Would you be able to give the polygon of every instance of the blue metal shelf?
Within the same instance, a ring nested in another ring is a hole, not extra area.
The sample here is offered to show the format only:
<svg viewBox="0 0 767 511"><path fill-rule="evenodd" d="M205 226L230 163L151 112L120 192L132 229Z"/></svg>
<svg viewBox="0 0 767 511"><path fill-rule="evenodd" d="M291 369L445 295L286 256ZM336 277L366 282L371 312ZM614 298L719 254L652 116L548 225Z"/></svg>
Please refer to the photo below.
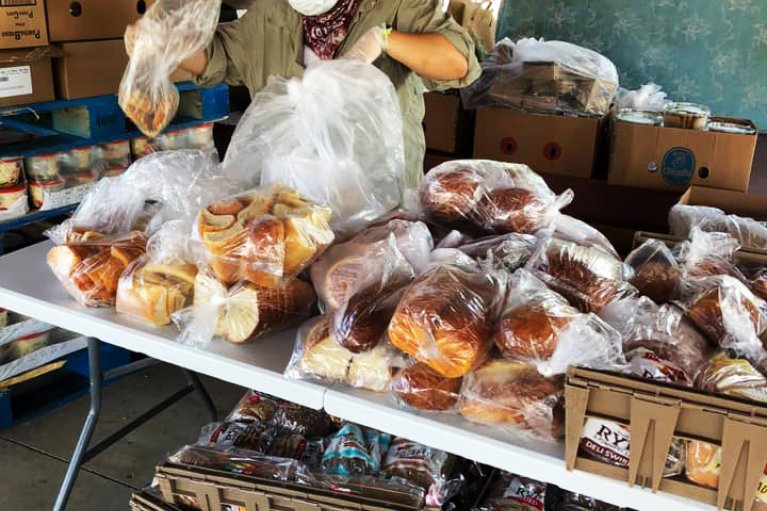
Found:
<svg viewBox="0 0 767 511"><path fill-rule="evenodd" d="M0 236L5 233L25 226L30 224L48 219L54 217L65 215L73 211L77 208L78 204L75 204L55 209L43 211L34 211L20 217L4 221L0 221ZM0 245L0 254L2 254L2 248Z"/></svg>

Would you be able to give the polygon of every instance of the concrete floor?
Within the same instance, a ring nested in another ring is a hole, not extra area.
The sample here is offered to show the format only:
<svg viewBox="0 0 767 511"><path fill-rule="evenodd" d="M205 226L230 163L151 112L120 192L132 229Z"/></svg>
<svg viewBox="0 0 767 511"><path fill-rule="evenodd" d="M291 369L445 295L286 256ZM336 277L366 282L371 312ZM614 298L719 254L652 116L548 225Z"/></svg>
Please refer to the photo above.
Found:
<svg viewBox="0 0 767 511"><path fill-rule="evenodd" d="M67 509L74 511L106 511L127 509L131 492L150 482L156 463L179 447L196 441L201 427L208 421L208 414L195 394L191 394L141 427L85 465L79 476ZM86 396L49 413L0 432L0 460L3 466L0 479L0 510L42 511L51 509L89 406L89 400ZM96 442L186 384L183 373L172 365L156 364L113 383L104 390L101 418L92 441ZM246 389L204 376L203 381L223 418L233 407Z"/></svg>

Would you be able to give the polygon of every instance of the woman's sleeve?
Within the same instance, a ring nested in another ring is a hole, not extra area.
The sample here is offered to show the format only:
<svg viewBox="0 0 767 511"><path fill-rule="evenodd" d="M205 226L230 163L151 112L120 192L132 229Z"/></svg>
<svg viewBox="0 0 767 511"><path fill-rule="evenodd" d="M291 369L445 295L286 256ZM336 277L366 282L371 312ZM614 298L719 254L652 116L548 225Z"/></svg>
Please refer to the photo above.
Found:
<svg viewBox="0 0 767 511"><path fill-rule="evenodd" d="M424 80L426 87L430 90L444 90L452 88L462 88L472 83L479 77L481 70L475 54L475 44L468 33L451 17L443 10L441 0L402 0L392 29L407 33L439 33L448 39L466 58L468 62L468 72L465 77L457 80L442 81Z"/></svg>
<svg viewBox="0 0 767 511"><path fill-rule="evenodd" d="M245 81L248 74L248 67L255 60L247 57L249 48L254 48L253 41L256 36L255 31L257 27L256 14L251 11L245 13L242 18L232 22L219 24L213 39L206 49L207 63L206 71L197 78L197 83L204 86L214 85L223 82L235 86L246 85Z"/></svg>

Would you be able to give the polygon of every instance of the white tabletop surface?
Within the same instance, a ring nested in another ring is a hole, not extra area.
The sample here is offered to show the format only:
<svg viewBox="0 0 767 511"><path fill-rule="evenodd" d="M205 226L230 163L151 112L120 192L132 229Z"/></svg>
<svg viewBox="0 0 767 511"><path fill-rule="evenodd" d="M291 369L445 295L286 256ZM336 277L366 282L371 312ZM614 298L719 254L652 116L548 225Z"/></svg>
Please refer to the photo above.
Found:
<svg viewBox="0 0 767 511"><path fill-rule="evenodd" d="M216 340L203 349L182 345L175 341L178 332L174 327L154 328L116 314L112 309L86 309L69 297L47 267L45 256L52 244L44 242L0 258L0 306L81 334L98 338L105 342L238 385L259 390L316 409L324 408L331 415L401 436L524 476L549 482L569 490L640 511L714 511L714 507L664 493L653 494L650 490L629 487L626 483L580 471L568 472L563 461L564 445L520 437L471 423L455 415L414 413L397 408L390 396L339 386L328 388L322 385L285 379L282 374L293 350L294 331L288 331L261 339L247 345L235 345Z"/></svg>

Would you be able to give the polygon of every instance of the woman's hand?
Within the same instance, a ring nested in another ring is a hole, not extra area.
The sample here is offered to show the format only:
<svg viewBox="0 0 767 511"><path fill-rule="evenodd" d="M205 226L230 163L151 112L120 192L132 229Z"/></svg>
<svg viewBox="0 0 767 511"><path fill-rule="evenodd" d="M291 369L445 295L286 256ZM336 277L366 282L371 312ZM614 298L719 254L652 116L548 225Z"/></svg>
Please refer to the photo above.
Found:
<svg viewBox="0 0 767 511"><path fill-rule="evenodd" d="M382 53L386 53L424 78L434 80L457 80L465 77L468 72L468 60L447 38L440 34L435 33L419 34L410 34L388 30L379 26L368 30L343 57L360 60L372 64Z"/></svg>

